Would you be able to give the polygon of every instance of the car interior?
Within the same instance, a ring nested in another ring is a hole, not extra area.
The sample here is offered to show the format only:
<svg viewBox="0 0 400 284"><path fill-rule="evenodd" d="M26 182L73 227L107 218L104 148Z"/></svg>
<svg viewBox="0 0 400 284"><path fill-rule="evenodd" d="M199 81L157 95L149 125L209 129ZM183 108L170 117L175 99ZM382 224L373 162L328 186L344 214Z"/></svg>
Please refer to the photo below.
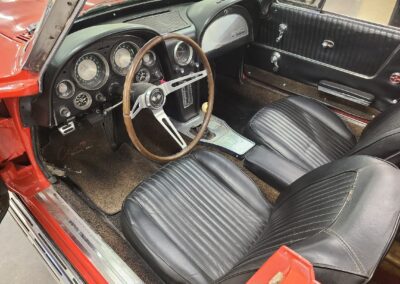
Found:
<svg viewBox="0 0 400 284"><path fill-rule="evenodd" d="M25 124L31 127L37 160L58 193L117 253L145 283L245 283L280 246L286 245L313 263L317 281L324 283L393 283L399 281L399 259L400 171L400 121L399 90L400 30L395 27L373 23L323 11L305 1L204 0L200 1L152 1L140 6L122 5L83 15L75 23L46 70L40 96L21 99L21 112Z"/></svg>

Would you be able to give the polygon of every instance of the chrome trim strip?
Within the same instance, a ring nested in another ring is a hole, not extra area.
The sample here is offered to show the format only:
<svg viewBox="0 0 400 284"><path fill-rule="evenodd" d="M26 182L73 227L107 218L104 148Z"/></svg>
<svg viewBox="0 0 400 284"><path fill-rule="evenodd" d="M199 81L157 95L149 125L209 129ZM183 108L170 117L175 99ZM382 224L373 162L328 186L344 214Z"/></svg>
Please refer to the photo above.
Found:
<svg viewBox="0 0 400 284"><path fill-rule="evenodd" d="M348 70L332 65L319 61L306 57L286 51L281 49L268 46L264 44L253 42L255 43L250 43L254 46L261 48L266 49L270 51L275 51L285 55L289 56L312 63L338 71L351 75L359 77L365 79L372 79L376 76L374 75L370 76L361 74L353 71Z"/></svg>
<svg viewBox="0 0 400 284"><path fill-rule="evenodd" d="M35 195L36 200L41 203L59 223L69 236L74 240L77 245L109 283L144 283L130 268L89 226L63 199L52 186L47 189Z"/></svg>
<svg viewBox="0 0 400 284"><path fill-rule="evenodd" d="M343 92L338 91L322 86L318 85L318 91L334 96L341 98L345 100L349 101L365 106L370 106L372 102L365 99L359 98L354 97Z"/></svg>
<svg viewBox="0 0 400 284"><path fill-rule="evenodd" d="M345 115L338 113L336 113L338 116L342 118L342 120L344 120L356 125L360 127L365 128L367 124L368 123L365 123L361 121L354 119Z"/></svg>
<svg viewBox="0 0 400 284"><path fill-rule="evenodd" d="M16 194L10 192L10 203L9 212L16 222L24 232L28 239L39 253L48 266L54 277L61 283L84 283L78 274L64 256L52 242L48 237L29 212L25 205L21 201Z"/></svg>

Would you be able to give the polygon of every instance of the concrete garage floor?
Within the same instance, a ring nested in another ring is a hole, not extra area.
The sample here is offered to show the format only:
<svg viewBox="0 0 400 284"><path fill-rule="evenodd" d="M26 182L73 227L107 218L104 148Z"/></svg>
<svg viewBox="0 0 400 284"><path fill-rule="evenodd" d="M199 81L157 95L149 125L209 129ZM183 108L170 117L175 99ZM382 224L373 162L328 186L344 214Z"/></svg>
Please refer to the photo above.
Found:
<svg viewBox="0 0 400 284"><path fill-rule="evenodd" d="M0 225L0 284L7 284L11 283L15 284L34 283L48 284L57 283L57 282L47 267L46 264L39 254L24 234L10 214L8 213Z"/></svg>

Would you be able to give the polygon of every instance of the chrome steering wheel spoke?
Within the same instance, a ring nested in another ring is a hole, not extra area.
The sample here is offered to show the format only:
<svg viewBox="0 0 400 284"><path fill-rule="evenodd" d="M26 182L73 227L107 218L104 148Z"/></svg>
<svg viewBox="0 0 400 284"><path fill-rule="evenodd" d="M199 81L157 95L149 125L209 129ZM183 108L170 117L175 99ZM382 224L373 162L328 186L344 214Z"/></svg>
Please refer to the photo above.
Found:
<svg viewBox="0 0 400 284"><path fill-rule="evenodd" d="M185 141L180 134L162 108L158 109L153 109L152 111L154 116L157 120L170 135L182 149L186 148L187 146L186 142Z"/></svg>
<svg viewBox="0 0 400 284"><path fill-rule="evenodd" d="M138 96L130 112L130 118L134 119L142 109L150 109L157 120L181 148L183 149L187 148L187 144L166 114L163 108L167 95L204 78L207 77L207 70L197 72L169 81L157 86L154 85L148 88L145 92ZM143 92L142 88L141 92Z"/></svg>
<svg viewBox="0 0 400 284"><path fill-rule="evenodd" d="M191 74L180 77L179 78L168 81L160 85L159 87L163 89L165 95L167 95L193 83L202 79L203 78L207 77L207 72L208 71L205 70L197 72Z"/></svg>
<svg viewBox="0 0 400 284"><path fill-rule="evenodd" d="M140 95L135 102L130 112L130 118L133 119L134 119L141 110L147 108L146 99L146 93L145 93L141 95Z"/></svg>

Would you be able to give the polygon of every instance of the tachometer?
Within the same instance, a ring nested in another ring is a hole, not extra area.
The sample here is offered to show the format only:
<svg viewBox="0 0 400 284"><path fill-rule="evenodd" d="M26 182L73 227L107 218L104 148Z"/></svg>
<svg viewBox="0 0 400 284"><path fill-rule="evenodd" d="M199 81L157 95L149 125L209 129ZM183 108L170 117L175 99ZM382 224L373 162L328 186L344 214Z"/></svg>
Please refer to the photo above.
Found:
<svg viewBox="0 0 400 284"><path fill-rule="evenodd" d="M74 72L74 76L75 80L79 85L81 87L88 90L93 90L98 89L103 86L106 82L108 78L109 74L109 68L108 64L106 60L103 56L98 53L86 53L78 59L75 65Z"/></svg>
<svg viewBox="0 0 400 284"><path fill-rule="evenodd" d="M174 59L177 64L181 66L185 66L189 64L192 61L193 57L193 48L189 45L186 43L182 41L179 41L176 45L174 49Z"/></svg>
<svg viewBox="0 0 400 284"><path fill-rule="evenodd" d="M156 62L157 59L155 53L152 51L150 51L146 53L143 57L143 64L148 67L149 67L153 66Z"/></svg>
<svg viewBox="0 0 400 284"><path fill-rule="evenodd" d="M137 45L132 42L126 41L128 42L123 42L119 44L115 47L114 48L111 54L111 63L114 71L120 75L122 76L126 76L132 63L135 56L139 48Z"/></svg>

